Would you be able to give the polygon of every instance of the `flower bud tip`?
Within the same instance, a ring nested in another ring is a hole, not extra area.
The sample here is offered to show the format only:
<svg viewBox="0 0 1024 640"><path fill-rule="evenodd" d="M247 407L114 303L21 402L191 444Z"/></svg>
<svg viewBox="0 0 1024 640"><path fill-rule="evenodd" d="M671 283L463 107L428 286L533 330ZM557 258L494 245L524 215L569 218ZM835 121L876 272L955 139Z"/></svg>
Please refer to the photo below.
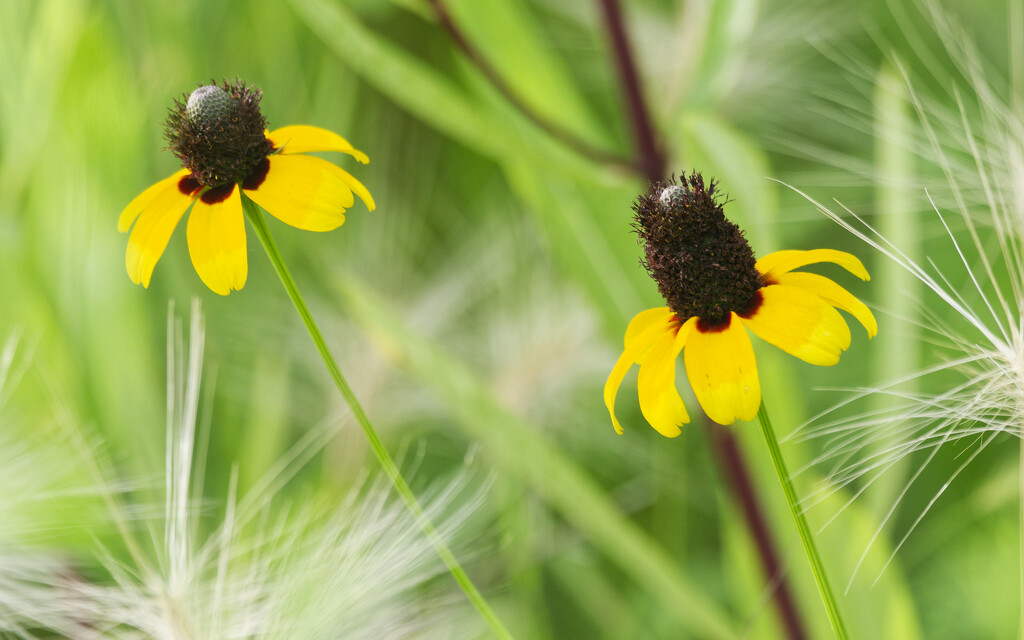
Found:
<svg viewBox="0 0 1024 640"><path fill-rule="evenodd" d="M198 88L191 93L186 103L186 113L188 118L202 124L211 124L221 119L229 114L235 106L235 101L230 94L220 87L215 85L206 85Z"/></svg>

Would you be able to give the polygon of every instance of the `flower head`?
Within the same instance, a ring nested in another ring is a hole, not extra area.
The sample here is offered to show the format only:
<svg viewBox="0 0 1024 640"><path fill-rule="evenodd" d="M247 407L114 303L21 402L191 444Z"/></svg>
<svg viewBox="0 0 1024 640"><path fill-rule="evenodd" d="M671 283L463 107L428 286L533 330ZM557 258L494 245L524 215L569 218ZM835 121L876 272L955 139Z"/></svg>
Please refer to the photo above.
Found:
<svg viewBox="0 0 1024 640"><path fill-rule="evenodd" d="M625 348L606 382L604 398L617 432L623 431L614 413L614 400L625 374L634 363L639 364L638 391L642 414L654 428L667 437L678 436L680 424L689 422L689 416L675 386L676 359L682 352L688 379L701 406L710 418L721 425L754 418L760 406L761 392L753 349L746 330L810 364L834 365L852 340L849 328L837 308L851 313L873 337L878 329L871 310L846 290L825 276L793 270L811 264L831 261L865 281L870 277L861 262L850 254L829 249L777 251L757 260L742 231L725 217L713 180L706 184L698 172L677 182L655 185L634 204L636 216L635 228L644 245L644 264L669 306L640 311L627 326Z"/></svg>
<svg viewBox="0 0 1024 640"><path fill-rule="evenodd" d="M210 289L223 296L244 286L247 275L246 239L241 198L247 197L285 223L309 231L333 230L345 221L344 211L353 204L356 193L371 211L375 208L371 194L355 177L330 162L303 153L321 151L340 151L365 164L369 158L336 133L316 127L292 124L269 133L259 107L261 91L238 82L201 86L174 104L166 122L169 147L182 162L183 168L139 194L122 212L117 225L120 232L130 231L125 263L132 282L148 287L154 269L180 219L191 208L187 228L189 251L198 275Z"/></svg>

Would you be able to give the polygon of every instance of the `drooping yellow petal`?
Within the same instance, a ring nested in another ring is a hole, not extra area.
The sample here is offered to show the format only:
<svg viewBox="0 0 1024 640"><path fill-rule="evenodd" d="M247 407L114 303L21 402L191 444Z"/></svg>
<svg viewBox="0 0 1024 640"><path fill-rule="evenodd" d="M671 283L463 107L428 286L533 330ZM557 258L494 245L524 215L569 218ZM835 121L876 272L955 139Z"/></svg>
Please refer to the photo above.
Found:
<svg viewBox="0 0 1024 640"><path fill-rule="evenodd" d="M645 418L658 432L667 437L677 437L681 432L678 426L689 422L689 417L683 402L675 386L676 360L697 318L692 318L677 331L667 331L648 349L646 357L641 365L638 377L638 391L640 407Z"/></svg>
<svg viewBox="0 0 1024 640"><path fill-rule="evenodd" d="M232 184L229 189L222 187L208 191L197 200L190 214L187 226L187 235L190 254L194 266L202 281L213 291L221 295L227 295L232 290L241 290L247 279L247 261L246 238L242 205L239 190Z"/></svg>
<svg viewBox="0 0 1024 640"><path fill-rule="evenodd" d="M670 321L674 315L672 311L667 307L660 307L646 310L639 313L631 320L627 327L624 338L625 347L643 331L657 323L666 323ZM643 360L643 353L635 362L640 365Z"/></svg>
<svg viewBox="0 0 1024 640"><path fill-rule="evenodd" d="M246 195L281 221L298 228L313 231L330 231L341 225L345 221L344 211L354 203L352 191L335 171L331 163L316 157L301 155L273 155L264 160L265 174L253 174L243 185Z"/></svg>
<svg viewBox="0 0 1024 640"><path fill-rule="evenodd" d="M129 276L133 282L148 287L155 266L165 249L178 222L193 200L195 196L183 194L176 181L172 181L165 186L145 207L136 220L129 237L126 253L126 268Z"/></svg>
<svg viewBox="0 0 1024 640"><path fill-rule="evenodd" d="M118 231L122 233L128 231L132 224L142 211L164 190L171 184L175 184L183 177L189 173L187 169L181 169L170 176L150 186L137 196L127 205L119 216L118 225Z"/></svg>
<svg viewBox="0 0 1024 640"><path fill-rule="evenodd" d="M329 130L317 127L304 125L290 125L278 129L272 132L267 136L282 155L298 154L310 152L327 151L337 151L351 155L362 164L367 164L370 158L364 153L356 149L349 142L339 135Z"/></svg>
<svg viewBox="0 0 1024 640"><path fill-rule="evenodd" d="M811 364L829 366L837 363L841 352L849 347L851 339L850 331L844 319L832 306L820 297L801 288L782 285L772 285L760 289L762 303L752 315L741 319L742 323L762 339L789 353Z"/></svg>
<svg viewBox="0 0 1024 640"><path fill-rule="evenodd" d="M675 330L666 325L659 324L650 327L641 333L626 347L614 366L606 382L604 390L604 400L610 414L615 430L621 434L622 428L615 415L614 406L616 395L624 377L639 355L647 350L664 334Z"/></svg>
<svg viewBox="0 0 1024 640"><path fill-rule="evenodd" d="M696 323L686 338L684 360L688 379L697 398L708 417L722 425L732 424L736 419L751 420L760 408L761 392L754 353L750 340L739 318L735 313L731 313L729 326L722 330L703 332Z"/></svg>
<svg viewBox="0 0 1024 640"><path fill-rule="evenodd" d="M851 294L847 290L828 278L817 274L802 272L790 272L776 277L776 281L781 285L797 287L818 295L830 304L848 312L856 318L865 328L869 337L874 337L878 331L877 323L871 311L861 301Z"/></svg>
<svg viewBox="0 0 1024 640"><path fill-rule="evenodd" d="M329 163L331 167L334 171L345 183L365 204L370 212L375 211L375 203L373 197L364 185L348 172L335 165Z"/></svg>
<svg viewBox="0 0 1024 640"><path fill-rule="evenodd" d="M869 274L859 259L849 253L828 249L816 249L814 250L784 250L775 252L762 257L755 265L759 272L770 277L775 277L797 268L811 264L825 262L837 264L865 282L870 279Z"/></svg>

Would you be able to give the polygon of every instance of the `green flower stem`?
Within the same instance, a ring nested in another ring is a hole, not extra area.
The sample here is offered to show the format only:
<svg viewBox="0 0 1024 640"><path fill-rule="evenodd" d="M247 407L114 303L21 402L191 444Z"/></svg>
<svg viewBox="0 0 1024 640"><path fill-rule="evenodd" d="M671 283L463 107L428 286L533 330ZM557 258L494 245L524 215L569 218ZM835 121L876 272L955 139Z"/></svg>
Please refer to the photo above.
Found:
<svg viewBox="0 0 1024 640"><path fill-rule="evenodd" d="M758 412L758 419L762 428L762 432L788 503L795 521L821 596L837 639L846 640L848 636L813 537L805 517L798 503L795 489L781 453L780 447L765 407L766 403L762 402Z"/></svg>
<svg viewBox="0 0 1024 640"><path fill-rule="evenodd" d="M335 384L362 428L382 468L447 567L451 574L480 614L487 622L497 637L511 640L512 636L474 585L423 510L420 504L382 443L377 433L330 351L311 313L287 268L258 206L242 194L243 208L259 239L297 311L301 317Z"/></svg>

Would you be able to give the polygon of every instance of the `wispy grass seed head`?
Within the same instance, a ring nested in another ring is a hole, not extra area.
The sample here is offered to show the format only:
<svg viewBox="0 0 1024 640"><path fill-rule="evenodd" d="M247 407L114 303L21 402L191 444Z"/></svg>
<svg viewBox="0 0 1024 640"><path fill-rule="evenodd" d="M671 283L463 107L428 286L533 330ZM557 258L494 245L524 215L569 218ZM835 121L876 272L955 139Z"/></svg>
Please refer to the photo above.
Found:
<svg viewBox="0 0 1024 640"><path fill-rule="evenodd" d="M876 156L874 164L820 150L807 151L814 158L865 178L883 194L899 193L897 201L882 199L881 216L913 216L920 210L932 222L907 238L906 224L873 226L841 204L833 210L799 191L836 223L866 242L908 276L910 291L889 299L887 311L911 329L916 345L922 340L932 353L932 366L911 365L882 383L861 389L793 434L800 439L823 439L824 451L806 465L829 469L820 489L805 500L805 509L821 503L840 489L850 488L847 506L877 484L893 499L869 543L870 548L894 518L912 488L929 468L944 469L935 489L894 545L889 562L958 476L994 441L1024 437L1024 117L1019 100L1023 88L994 72L962 25L935 2L924 0L918 5L934 32L925 34L900 10L895 18L910 45L899 55L891 54L881 70L836 50L829 51L848 73L868 85L863 95L875 95L874 111L864 109L850 96L832 98L836 120L876 141L879 149L897 150L901 159L894 165ZM905 117L878 110L879 95L909 105ZM870 549L865 549L850 579L851 585ZM895 229L903 238L887 237L883 228ZM930 50L930 43L942 43L939 51ZM1011 20L1019 40L1021 27Z"/></svg>
<svg viewBox="0 0 1024 640"><path fill-rule="evenodd" d="M947 246L955 259L952 268L927 257L923 263L910 257L867 222L843 206L838 213L811 199L823 213L911 274L937 299L938 307L908 299L911 310L900 315L917 318L934 348L940 353L938 364L859 392L842 405L869 397L887 396L892 401L869 412L832 420L832 411L815 419L801 437L826 438L826 448L814 463L827 463L832 469L825 486L807 502L813 505L840 487L856 485L856 498L878 479L913 456L918 460L878 530L886 525L913 484L947 444L960 443L962 450L952 471L896 546L896 551L956 477L992 442L1001 436L1024 437L1024 265L1021 242L1024 237L1024 190L1020 186L1024 170L1024 120L991 89L990 78L981 73L968 43L951 52L963 63L973 107L957 91L956 110L952 111L941 101L922 98L904 70L904 79L921 127L917 137L928 141L932 159L945 178L945 206L938 204L930 190L922 192L932 213L949 239ZM906 385L951 378L957 381L938 391L919 392ZM954 42L950 25L937 17L939 27Z"/></svg>
<svg viewBox="0 0 1024 640"><path fill-rule="evenodd" d="M108 502L109 518L120 526L121 539L99 544L83 575L52 552L26 558L24 546L9 546L18 561L0 564L0 633L19 638L51 637L192 640L236 638L349 638L444 637L461 619L465 602L432 581L446 570L427 537L384 480L360 482L340 500L313 495L296 504L284 503L278 492L337 430L337 420L314 428L277 462L245 495L238 496L235 473L217 511L202 495L196 440L204 336L202 316L194 306L189 341L180 338L180 324L171 317L168 345L168 426L164 509L156 520L139 520L132 504L116 495ZM468 476L461 475L444 487L429 489L421 504L443 538L450 540L480 504L480 489L468 489Z"/></svg>

